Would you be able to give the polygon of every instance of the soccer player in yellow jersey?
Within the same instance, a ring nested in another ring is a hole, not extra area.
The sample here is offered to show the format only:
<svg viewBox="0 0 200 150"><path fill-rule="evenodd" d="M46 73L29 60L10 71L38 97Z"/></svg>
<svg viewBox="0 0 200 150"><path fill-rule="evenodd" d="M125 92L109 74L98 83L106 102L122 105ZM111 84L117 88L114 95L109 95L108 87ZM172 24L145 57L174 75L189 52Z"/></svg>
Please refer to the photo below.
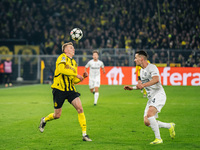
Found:
<svg viewBox="0 0 200 150"><path fill-rule="evenodd" d="M57 59L56 64L56 68L54 74L54 78L53 83L51 87L53 89L52 94L53 92L54 109L54 113L50 113L48 116L44 117L41 118L41 120L39 128L40 132L43 132L45 126L48 121L60 118L62 110L62 105L64 104L65 100L66 98L70 104L72 104L77 111L78 113L78 118L82 131L83 141L92 141L86 133L86 120L83 109L81 101L79 97L80 95L76 90L75 86L73 85L78 83L88 76L87 72L85 72L82 76L77 73L77 65L76 61L71 57L73 57L75 53L75 49L74 48L73 43L69 42L62 45L62 52L63 52Z"/></svg>
<svg viewBox="0 0 200 150"><path fill-rule="evenodd" d="M138 78L138 82L140 83L141 82L140 73L141 67L137 65L136 64L136 69L135 74L137 74ZM143 97L146 97L147 93L145 89L143 88L141 91L142 94L143 92ZM151 63L149 62L151 61L147 60L148 63Z"/></svg>

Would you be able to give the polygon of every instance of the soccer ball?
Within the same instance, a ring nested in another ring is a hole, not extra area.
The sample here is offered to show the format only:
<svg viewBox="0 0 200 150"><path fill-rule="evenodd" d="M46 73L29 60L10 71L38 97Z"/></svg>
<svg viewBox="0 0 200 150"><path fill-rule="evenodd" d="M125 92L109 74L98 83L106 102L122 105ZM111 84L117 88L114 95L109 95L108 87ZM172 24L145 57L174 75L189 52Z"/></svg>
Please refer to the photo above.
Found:
<svg viewBox="0 0 200 150"><path fill-rule="evenodd" d="M78 28L73 28L75 29L71 30L70 35L72 39L76 41L80 40L83 36L83 34L82 30Z"/></svg>

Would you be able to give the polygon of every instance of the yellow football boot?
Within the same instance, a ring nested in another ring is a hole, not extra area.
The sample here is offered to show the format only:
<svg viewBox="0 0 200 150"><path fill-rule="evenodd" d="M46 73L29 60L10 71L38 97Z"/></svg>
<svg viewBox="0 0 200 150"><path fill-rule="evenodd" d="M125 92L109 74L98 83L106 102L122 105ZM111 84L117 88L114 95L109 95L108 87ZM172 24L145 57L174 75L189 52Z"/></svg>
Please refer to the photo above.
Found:
<svg viewBox="0 0 200 150"><path fill-rule="evenodd" d="M163 143L163 140L161 139L156 138L153 142L149 143L152 144L159 144Z"/></svg>
<svg viewBox="0 0 200 150"><path fill-rule="evenodd" d="M173 140L175 137L175 123L170 123L171 127L169 130L170 136Z"/></svg>

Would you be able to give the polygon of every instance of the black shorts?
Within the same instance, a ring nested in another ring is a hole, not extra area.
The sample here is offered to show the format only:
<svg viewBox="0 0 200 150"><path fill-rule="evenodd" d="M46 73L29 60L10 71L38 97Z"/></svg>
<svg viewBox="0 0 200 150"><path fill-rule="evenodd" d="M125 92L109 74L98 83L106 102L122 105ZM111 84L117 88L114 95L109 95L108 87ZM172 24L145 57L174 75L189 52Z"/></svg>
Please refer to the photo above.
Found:
<svg viewBox="0 0 200 150"><path fill-rule="evenodd" d="M80 96L80 93L73 91L62 91L54 88L52 92L53 94L54 108L57 109L61 108L62 106L65 101L66 98L71 105L71 103L75 98L76 98Z"/></svg>
<svg viewBox="0 0 200 150"><path fill-rule="evenodd" d="M138 76L138 80L141 80L140 76Z"/></svg>

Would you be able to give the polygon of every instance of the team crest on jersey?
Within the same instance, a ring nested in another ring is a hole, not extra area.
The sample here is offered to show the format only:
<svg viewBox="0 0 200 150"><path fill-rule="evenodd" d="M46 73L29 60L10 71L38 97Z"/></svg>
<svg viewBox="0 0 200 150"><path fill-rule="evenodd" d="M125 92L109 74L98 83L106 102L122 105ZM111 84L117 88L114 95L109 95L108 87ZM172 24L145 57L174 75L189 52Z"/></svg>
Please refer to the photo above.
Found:
<svg viewBox="0 0 200 150"><path fill-rule="evenodd" d="M147 72L144 72L144 76L147 76Z"/></svg>
<svg viewBox="0 0 200 150"><path fill-rule="evenodd" d="M62 57L62 60L66 60L66 58L64 57Z"/></svg>
<svg viewBox="0 0 200 150"><path fill-rule="evenodd" d="M61 62L66 62L66 59L63 55Z"/></svg>

